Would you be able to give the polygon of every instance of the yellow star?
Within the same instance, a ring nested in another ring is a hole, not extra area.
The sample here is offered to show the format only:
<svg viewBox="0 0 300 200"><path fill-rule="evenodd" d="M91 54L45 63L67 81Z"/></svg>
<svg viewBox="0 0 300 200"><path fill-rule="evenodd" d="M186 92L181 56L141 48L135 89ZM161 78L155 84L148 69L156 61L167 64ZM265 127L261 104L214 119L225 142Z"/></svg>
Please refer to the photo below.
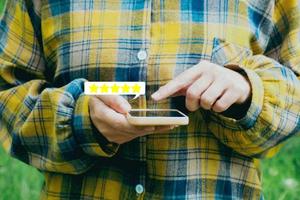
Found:
<svg viewBox="0 0 300 200"><path fill-rule="evenodd" d="M125 93L129 93L130 87L126 84L124 84L122 88L122 92Z"/></svg>
<svg viewBox="0 0 300 200"><path fill-rule="evenodd" d="M108 89L109 89L107 85L105 84L104 84L100 87L101 89L101 93L108 93Z"/></svg>
<svg viewBox="0 0 300 200"><path fill-rule="evenodd" d="M119 87L119 85L118 87L115 83L111 88L112 89L112 93L118 93Z"/></svg>
<svg viewBox="0 0 300 200"><path fill-rule="evenodd" d="M142 87L137 84L136 83L133 87L132 85L133 93L139 93L141 88Z"/></svg>
<svg viewBox="0 0 300 200"><path fill-rule="evenodd" d="M91 93L97 93L98 87L96 84L92 84L92 86L91 84L89 88Z"/></svg>

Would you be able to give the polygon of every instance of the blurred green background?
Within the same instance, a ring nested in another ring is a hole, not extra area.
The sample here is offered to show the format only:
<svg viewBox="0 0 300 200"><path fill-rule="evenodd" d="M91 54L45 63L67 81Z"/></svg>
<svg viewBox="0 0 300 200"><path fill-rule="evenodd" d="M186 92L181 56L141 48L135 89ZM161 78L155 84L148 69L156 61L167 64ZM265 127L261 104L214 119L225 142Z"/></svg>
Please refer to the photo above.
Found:
<svg viewBox="0 0 300 200"><path fill-rule="evenodd" d="M262 161L263 183L264 192L266 200L300 200L300 137L295 137L290 140L287 143L275 157L271 159L266 159ZM8 156L0 146L0 200L38 200L43 181L43 177L37 170ZM0 0L0 13L2 12L4 3L5 0Z"/></svg>
<svg viewBox="0 0 300 200"><path fill-rule="evenodd" d="M0 13L2 13L4 5L5 5L5 0L0 0Z"/></svg>

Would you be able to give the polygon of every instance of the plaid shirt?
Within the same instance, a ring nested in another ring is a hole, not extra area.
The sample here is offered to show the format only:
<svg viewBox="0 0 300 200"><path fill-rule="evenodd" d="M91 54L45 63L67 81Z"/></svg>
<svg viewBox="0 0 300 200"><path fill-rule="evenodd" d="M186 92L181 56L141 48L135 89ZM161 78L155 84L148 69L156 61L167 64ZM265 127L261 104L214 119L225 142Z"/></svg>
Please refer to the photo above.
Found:
<svg viewBox="0 0 300 200"><path fill-rule="evenodd" d="M8 0L0 23L0 139L5 149L14 157L39 169L46 176L41 198L48 199L197 199L262 199L260 171L257 158L263 157L280 143L298 132L300 128L300 84L297 77L300 73L300 61L299 2L295 0L179 0L47 0ZM133 107L144 108L178 108L190 116L190 125L174 129L168 134L157 134L139 138L120 146L109 142L95 129L90 120L88 106L89 97L83 94L83 84L85 80L94 81L146 81L147 87L146 95L132 102ZM236 65L243 69L252 84L252 100L248 110L240 120L200 109L195 112L188 112L184 106L184 97L172 98L156 103L149 96L160 87L185 70L197 64L201 60L207 60L222 66ZM146 59L136 56L141 52L148 55Z"/></svg>

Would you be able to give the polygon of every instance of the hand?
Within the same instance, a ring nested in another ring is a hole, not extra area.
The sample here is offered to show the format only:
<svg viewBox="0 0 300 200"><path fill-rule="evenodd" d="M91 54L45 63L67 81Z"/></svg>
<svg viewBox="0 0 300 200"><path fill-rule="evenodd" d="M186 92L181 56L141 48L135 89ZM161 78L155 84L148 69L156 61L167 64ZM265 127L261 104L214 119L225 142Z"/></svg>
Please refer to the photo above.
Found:
<svg viewBox="0 0 300 200"><path fill-rule="evenodd" d="M228 109L232 104L242 104L247 101L251 94L251 87L249 81L243 76L237 72L215 64L205 61L201 61L200 63L182 73L174 79L169 82L165 85L159 88L159 90L152 94L152 98L157 101L164 99L170 96L185 95L186 97L186 106L189 111L196 111L200 107L207 110L212 110L216 112L222 112Z"/></svg>
<svg viewBox="0 0 300 200"><path fill-rule="evenodd" d="M174 126L142 126L140 127L129 124L124 114L126 114L131 108L130 104L123 97L119 96L112 96L105 95L101 96L93 96L90 98L89 105L90 116L92 121L95 126L99 131L108 141L113 142L118 144L122 144L131 140L137 137L155 133L162 133L174 128Z"/></svg>

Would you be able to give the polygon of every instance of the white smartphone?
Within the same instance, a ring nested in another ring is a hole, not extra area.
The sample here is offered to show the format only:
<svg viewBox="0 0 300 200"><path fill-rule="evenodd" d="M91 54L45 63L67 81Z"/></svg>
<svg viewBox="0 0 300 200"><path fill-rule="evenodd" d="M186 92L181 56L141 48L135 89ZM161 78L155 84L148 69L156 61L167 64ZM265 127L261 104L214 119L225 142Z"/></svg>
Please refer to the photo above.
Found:
<svg viewBox="0 0 300 200"><path fill-rule="evenodd" d="M150 125L187 125L189 122L189 118L183 113L176 109L132 109L127 115L127 120L128 120L130 124L135 125L143 126Z"/></svg>

